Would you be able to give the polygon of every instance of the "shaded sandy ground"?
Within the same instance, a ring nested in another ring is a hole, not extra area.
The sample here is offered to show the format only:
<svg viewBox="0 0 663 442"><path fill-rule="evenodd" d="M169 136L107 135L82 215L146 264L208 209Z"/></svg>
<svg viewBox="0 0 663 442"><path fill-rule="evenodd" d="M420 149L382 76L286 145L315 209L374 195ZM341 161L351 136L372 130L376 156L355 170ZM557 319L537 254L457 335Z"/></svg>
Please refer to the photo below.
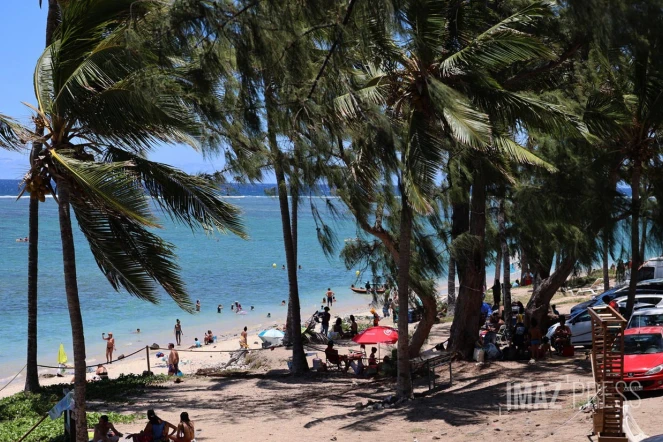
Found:
<svg viewBox="0 0 663 442"><path fill-rule="evenodd" d="M187 411L196 423L198 442L221 441L418 441L435 440L468 441L497 438L504 441L587 441L591 430L591 414L578 413L578 406L586 401L591 377L591 368L583 353L577 353L575 359L557 358L532 365L522 362L501 362L482 367L472 363L454 363L454 386L448 387L448 372L444 369L437 372L439 387L429 393L426 378L415 379L417 398L395 408L375 410L371 407L356 409L355 404L384 399L393 393L395 385L389 381L372 381L338 373L312 374L297 380L287 374L284 362L287 352L267 352L270 368L223 378L186 377L182 384L169 383L163 388L149 390L143 397L130 397L125 405L90 404L92 409L142 413L151 408L168 421L177 423L180 411ZM633 413L639 425L650 435L663 433L663 394L648 394ZM538 403L552 404L553 408L531 408L507 411L507 401L514 398L506 392L510 383L516 381L529 382L533 393L538 392ZM448 323L435 327L429 341L431 345L441 341L448 335ZM143 423L119 428L126 432L141 430ZM550 403L557 390L556 401Z"/></svg>

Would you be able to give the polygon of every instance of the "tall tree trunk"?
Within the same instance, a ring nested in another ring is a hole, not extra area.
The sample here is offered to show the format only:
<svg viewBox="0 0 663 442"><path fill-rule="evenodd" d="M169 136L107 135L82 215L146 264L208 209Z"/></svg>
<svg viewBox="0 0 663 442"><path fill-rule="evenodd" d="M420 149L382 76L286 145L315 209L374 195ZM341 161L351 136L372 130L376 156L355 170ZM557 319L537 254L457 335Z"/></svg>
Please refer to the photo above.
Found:
<svg viewBox="0 0 663 442"><path fill-rule="evenodd" d="M460 289L455 317L451 327L450 346L451 350L461 353L465 358L471 359L475 343L477 339L480 327L480 311L482 303L483 285L485 278L485 236L486 214L486 192L484 180L480 164L476 164L473 180L471 200L471 212L469 232L472 238L473 250L468 255L467 261L460 282Z"/></svg>
<svg viewBox="0 0 663 442"><path fill-rule="evenodd" d="M561 263L549 277L542 280L536 291L535 289L527 305L526 312L528 324L531 322L531 318L536 318L540 328L543 331L547 330L552 319L549 314L550 312L550 302L557 291L566 280L573 270L576 259L573 257L568 257L563 259Z"/></svg>
<svg viewBox="0 0 663 442"><path fill-rule="evenodd" d="M435 298L430 296L417 294L423 305L423 315L409 343L409 355L411 359L418 356L423 345L429 335L437 315L437 303Z"/></svg>
<svg viewBox="0 0 663 442"><path fill-rule="evenodd" d="M400 187L402 204L401 213L401 218L399 248L398 275L399 293L398 308L399 306L398 323L398 329L399 337L397 345L398 360L397 363L397 395L402 398L413 398L413 389L410 369L408 323L409 295L409 280L410 256L412 225L412 216L407 197L401 183Z"/></svg>
<svg viewBox="0 0 663 442"><path fill-rule="evenodd" d="M630 318L635 301L638 270L642 263L640 254L639 245L640 237L639 233L640 215L640 189L641 171L642 165L639 159L634 159L631 181L631 189L632 193L631 202L632 215L631 230L631 251L632 255L631 262L631 270L629 288L626 310L626 316Z"/></svg>
<svg viewBox="0 0 663 442"><path fill-rule="evenodd" d="M296 185L290 184L291 205L292 203L291 212L291 224L292 236L294 259L294 265L296 269L298 265L298 218L299 196L299 191Z"/></svg>
<svg viewBox="0 0 663 442"><path fill-rule="evenodd" d="M454 258L450 256L448 265L447 296L447 314L452 315L454 314L456 299L456 289L455 285L456 273L456 262Z"/></svg>
<svg viewBox="0 0 663 442"><path fill-rule="evenodd" d="M608 264L609 256L609 237L608 233L604 231L603 234L602 254L603 268L603 287L604 291L609 290L610 286L609 263Z"/></svg>
<svg viewBox="0 0 663 442"><path fill-rule="evenodd" d="M85 395L86 387L86 356L84 330L77 285L76 260L70 210L70 191L66 182L60 180L57 185L59 204L58 208L62 247L65 287L67 301L72 331L72 337L74 356L74 377L76 425L76 442L87 442L87 428Z"/></svg>
<svg viewBox="0 0 663 442"><path fill-rule="evenodd" d="M288 190L283 163L283 156L278 146L274 117L274 99L268 86L265 95L267 114L268 140L275 172L281 217L289 287L288 320L288 333L291 339L293 356L293 374L298 375L308 372L308 367L303 346L301 331L301 309L298 291L297 260L295 253L295 245L290 217L288 197Z"/></svg>
<svg viewBox="0 0 663 442"><path fill-rule="evenodd" d="M506 237L506 222L505 201L502 197L499 202L498 215L498 235L500 244L500 248L503 261L503 280L502 291L504 303L505 321L508 325L511 312L511 302L510 261L510 254Z"/></svg>
<svg viewBox="0 0 663 442"><path fill-rule="evenodd" d="M38 246L39 224L39 200L31 198L29 204L29 236L28 259L28 281L27 304L28 317L27 340L27 355L25 391L34 392L40 389L37 364L38 342ZM48 12L46 24L46 30L45 47L51 46L53 34L58 23L59 7L56 0L48 0ZM34 160L42 149L42 143L33 143L30 158L31 166L35 165ZM43 135L43 127L37 127L36 131L39 135Z"/></svg>
<svg viewBox="0 0 663 442"><path fill-rule="evenodd" d="M643 263L646 258L646 252L647 230L647 218L643 216L642 221L642 229L640 247L640 257L643 261Z"/></svg>

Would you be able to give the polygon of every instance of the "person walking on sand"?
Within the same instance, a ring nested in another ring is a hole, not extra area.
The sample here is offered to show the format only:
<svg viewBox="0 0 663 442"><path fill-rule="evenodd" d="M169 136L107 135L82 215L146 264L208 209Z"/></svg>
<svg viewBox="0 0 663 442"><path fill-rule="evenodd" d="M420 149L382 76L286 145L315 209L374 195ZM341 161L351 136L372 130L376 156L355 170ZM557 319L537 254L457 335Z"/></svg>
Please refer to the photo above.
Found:
<svg viewBox="0 0 663 442"><path fill-rule="evenodd" d="M179 371L179 355L173 343L169 343L168 347L170 351L168 358L168 375L171 376L176 375Z"/></svg>
<svg viewBox="0 0 663 442"><path fill-rule="evenodd" d="M174 331L177 345L180 346L181 344L181 336L183 335L182 328L181 324L179 319L176 319L176 323L174 327Z"/></svg>
<svg viewBox="0 0 663 442"><path fill-rule="evenodd" d="M175 442L190 442L194 440L195 434L194 423L191 421L187 412L182 412L180 415L180 422L177 427L175 434L172 436L170 436L171 440Z"/></svg>
<svg viewBox="0 0 663 442"><path fill-rule="evenodd" d="M334 299L334 293L331 289L329 287L326 293L327 300L327 304L330 308L332 306Z"/></svg>
<svg viewBox="0 0 663 442"><path fill-rule="evenodd" d="M248 337L247 329L246 325L240 335L240 341L239 341L241 350L242 349L248 349Z"/></svg>
<svg viewBox="0 0 663 442"><path fill-rule="evenodd" d="M324 307L324 312L322 316L321 325L321 333L325 335L326 337L328 334L329 324L330 322L331 316L329 312L329 307Z"/></svg>
<svg viewBox="0 0 663 442"><path fill-rule="evenodd" d="M113 333L109 332L107 337L105 337L105 333L102 333L102 339L106 341L107 341L106 351L106 355L107 363L113 364L112 363L112 356L113 352L115 349L115 340L113 337Z"/></svg>

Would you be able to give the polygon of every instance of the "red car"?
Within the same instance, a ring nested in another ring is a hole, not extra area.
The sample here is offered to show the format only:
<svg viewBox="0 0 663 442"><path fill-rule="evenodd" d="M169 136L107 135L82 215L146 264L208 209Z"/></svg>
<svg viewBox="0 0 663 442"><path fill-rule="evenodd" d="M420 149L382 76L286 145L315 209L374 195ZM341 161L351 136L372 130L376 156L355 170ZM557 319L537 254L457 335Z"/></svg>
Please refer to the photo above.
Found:
<svg viewBox="0 0 663 442"><path fill-rule="evenodd" d="M658 326L654 327L639 327L625 330L624 339L624 381L627 385L625 391L635 391L663 389L663 327Z"/></svg>

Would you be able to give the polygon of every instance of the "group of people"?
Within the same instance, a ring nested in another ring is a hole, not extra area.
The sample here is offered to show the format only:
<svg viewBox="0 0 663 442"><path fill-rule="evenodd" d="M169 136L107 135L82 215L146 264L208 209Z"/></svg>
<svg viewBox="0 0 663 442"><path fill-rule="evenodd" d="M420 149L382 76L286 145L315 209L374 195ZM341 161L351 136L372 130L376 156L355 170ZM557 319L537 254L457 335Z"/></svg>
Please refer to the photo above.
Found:
<svg viewBox="0 0 663 442"><path fill-rule="evenodd" d="M384 371L386 367L390 366L391 362L389 356L385 356L381 362L378 359L376 347L372 347L370 355L366 358L366 353L365 346L362 344L359 352L355 352L346 355L342 355L334 347L335 343L330 339L325 350L325 355L328 362L335 364L340 368L343 363L343 371L346 373L351 367L356 375L369 374L376 374ZM368 360L365 365L363 360Z"/></svg>
<svg viewBox="0 0 663 442"><path fill-rule="evenodd" d="M509 324L505 323L506 315L500 315L499 305L491 306L484 301L481 307L481 322L485 323L484 330L477 342L477 347L482 348L489 359L520 359L525 358L533 360L538 360L552 354L553 350L559 354L563 353L564 348L571 345L571 330L565 323L565 316L558 313L555 306L551 304L551 312L558 316L559 323L551 340L546 336L536 318L531 318L527 327L525 323L525 308L520 300L513 304L517 313L508 318ZM507 349L500 349L497 340L498 333L506 324L507 334L509 338Z"/></svg>
<svg viewBox="0 0 663 442"><path fill-rule="evenodd" d="M195 427L187 412L180 413L180 423L176 426L158 417L153 410L147 410L147 416L148 422L143 430L139 433L126 435L126 439L136 442L160 442L164 441L183 442L192 442L195 438ZM117 430L109 420L108 415L101 415L99 421L94 427L94 431L93 442L118 442L120 437L125 435Z"/></svg>

